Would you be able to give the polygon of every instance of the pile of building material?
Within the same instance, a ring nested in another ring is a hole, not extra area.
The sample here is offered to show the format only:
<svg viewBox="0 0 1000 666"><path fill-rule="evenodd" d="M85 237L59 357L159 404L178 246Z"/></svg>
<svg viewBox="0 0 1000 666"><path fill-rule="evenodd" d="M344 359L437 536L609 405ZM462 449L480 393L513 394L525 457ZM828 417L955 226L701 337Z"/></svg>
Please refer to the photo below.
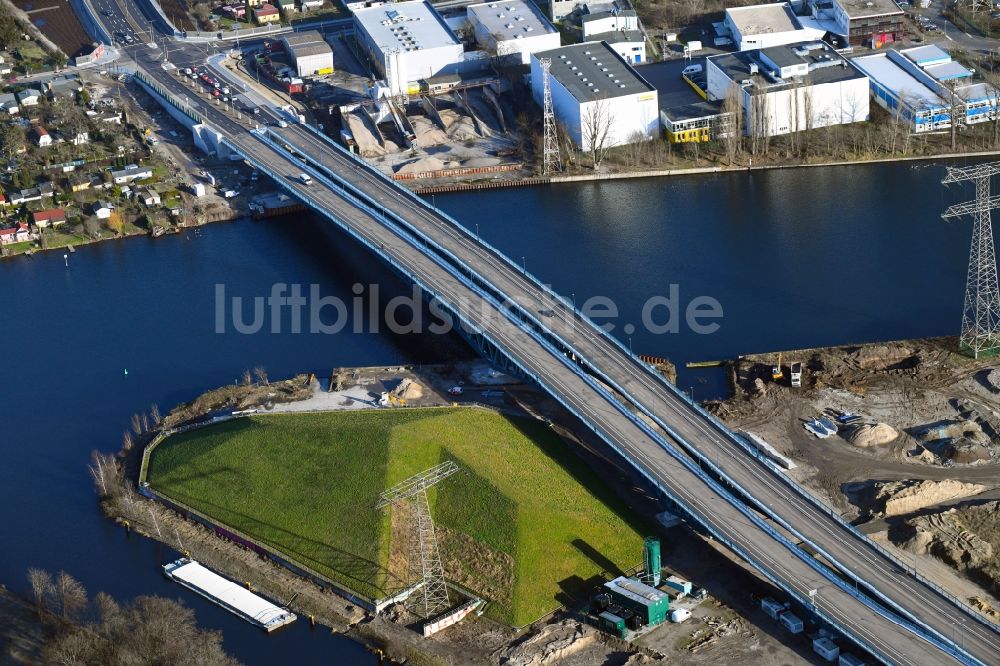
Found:
<svg viewBox="0 0 1000 666"><path fill-rule="evenodd" d="M566 663L575 655L595 642L598 634L593 628L577 622L567 620L545 626L535 634L513 647L503 651L500 662L510 666L543 666L551 664Z"/></svg>
<svg viewBox="0 0 1000 666"><path fill-rule="evenodd" d="M878 423L874 424L864 424L852 429L847 433L845 438L853 445L860 448L865 448L883 446L895 441L899 437L899 432L889 424L883 423Z"/></svg>
<svg viewBox="0 0 1000 666"><path fill-rule="evenodd" d="M407 401L419 399L423 396L423 388L417 383L408 378L403 378L391 393L397 397Z"/></svg>
<svg viewBox="0 0 1000 666"><path fill-rule="evenodd" d="M859 503L865 505L871 515L895 516L909 514L932 505L960 498L973 496L984 491L986 487L979 484L963 482L951 479L941 481L923 480L910 480L879 482L874 482L855 489L853 494L860 499Z"/></svg>

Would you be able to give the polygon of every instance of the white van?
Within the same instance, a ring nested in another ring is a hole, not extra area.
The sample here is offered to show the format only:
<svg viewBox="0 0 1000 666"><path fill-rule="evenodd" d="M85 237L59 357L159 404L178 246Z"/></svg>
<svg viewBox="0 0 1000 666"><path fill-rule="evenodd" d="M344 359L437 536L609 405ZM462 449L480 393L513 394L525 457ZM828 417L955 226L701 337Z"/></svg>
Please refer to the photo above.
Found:
<svg viewBox="0 0 1000 666"><path fill-rule="evenodd" d="M313 179L309 175L305 173L301 173L299 176L299 180L305 185L312 185Z"/></svg>
<svg viewBox="0 0 1000 666"><path fill-rule="evenodd" d="M692 76L696 74L701 74L703 70L703 66L700 64L692 64L687 66L682 70L681 74L688 77Z"/></svg>

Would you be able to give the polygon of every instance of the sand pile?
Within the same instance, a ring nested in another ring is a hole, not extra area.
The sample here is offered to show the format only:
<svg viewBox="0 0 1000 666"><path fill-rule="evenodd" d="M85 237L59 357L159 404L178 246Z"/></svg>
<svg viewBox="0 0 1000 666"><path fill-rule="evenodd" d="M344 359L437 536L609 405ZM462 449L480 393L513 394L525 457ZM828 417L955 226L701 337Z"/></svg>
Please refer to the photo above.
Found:
<svg viewBox="0 0 1000 666"><path fill-rule="evenodd" d="M444 163L436 157L430 156L426 156L406 163L402 165L397 169L397 173L404 174L412 174L442 170L446 167Z"/></svg>
<svg viewBox="0 0 1000 666"><path fill-rule="evenodd" d="M878 446L883 446L897 439L899 432L891 426L885 423L879 423L875 424L865 424L858 427L848 434L847 439L853 445L860 448L866 448Z"/></svg>
<svg viewBox="0 0 1000 666"><path fill-rule="evenodd" d="M987 488L983 485L952 480L933 481L929 480L919 481L910 480L904 481L880 482L875 484L875 493L872 509L887 516L893 516L907 514L938 503L981 493Z"/></svg>

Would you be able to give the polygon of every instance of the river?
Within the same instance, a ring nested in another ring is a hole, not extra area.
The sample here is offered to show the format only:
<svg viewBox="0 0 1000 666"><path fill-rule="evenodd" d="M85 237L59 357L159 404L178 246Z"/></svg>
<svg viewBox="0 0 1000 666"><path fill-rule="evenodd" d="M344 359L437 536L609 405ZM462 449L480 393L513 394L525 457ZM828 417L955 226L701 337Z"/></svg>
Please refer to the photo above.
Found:
<svg viewBox="0 0 1000 666"><path fill-rule="evenodd" d="M0 261L0 331L6 350L0 363L4 399L0 405L0 582L26 593L26 568L66 569L94 593L102 589L122 599L148 593L180 597L196 610L201 625L224 631L225 649L247 663L375 663L358 644L300 623L269 637L163 579L158 567L175 553L147 540L128 536L100 515L86 468L91 449L116 450L131 415L157 404L163 409L238 377L244 368L263 365L274 378L309 369L324 373L336 366L439 361L463 351L451 337L381 333L304 334L215 332L215 284L225 284L229 295L266 296L274 283L321 284L323 294L350 300L352 284L379 284L387 298L408 288L341 233L328 230L317 215L270 221L221 224L161 239L138 238L91 245L69 255L67 268L59 251ZM941 167L902 164L810 169L566 185L437 196L435 203L579 304L596 295L609 297L620 309L615 333L638 353L667 357L679 363L771 350L957 333L970 231L968 223L943 222L938 215L947 204L972 192L946 192L940 185ZM723 313L713 334L698 334L682 322L677 333L656 334L639 325L644 302L668 294L674 284L682 307L698 295L716 299ZM723 388L718 374L682 370L679 383L701 399L718 396ZM629 322L637 327L630 337L622 331Z"/></svg>

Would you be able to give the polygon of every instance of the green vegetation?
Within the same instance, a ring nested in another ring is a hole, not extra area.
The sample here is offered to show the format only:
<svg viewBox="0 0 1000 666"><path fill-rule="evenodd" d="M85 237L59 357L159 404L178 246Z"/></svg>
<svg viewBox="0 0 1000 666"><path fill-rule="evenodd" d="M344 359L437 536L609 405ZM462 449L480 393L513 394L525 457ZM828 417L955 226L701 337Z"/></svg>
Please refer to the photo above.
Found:
<svg viewBox="0 0 1000 666"><path fill-rule="evenodd" d="M563 594L582 594L590 588L587 580L609 568L628 567L640 560L642 526L628 523L626 509L554 433L539 422L512 418L475 408L367 411L247 417L174 436L158 447L150 460L149 481L155 489L237 529L365 595L382 596L402 586L397 544L390 547L390 518L374 509L380 491L445 459L454 459L464 470L432 491L430 499L442 540L442 553L449 576L491 598L491 615L515 625L526 624L558 606Z"/></svg>

